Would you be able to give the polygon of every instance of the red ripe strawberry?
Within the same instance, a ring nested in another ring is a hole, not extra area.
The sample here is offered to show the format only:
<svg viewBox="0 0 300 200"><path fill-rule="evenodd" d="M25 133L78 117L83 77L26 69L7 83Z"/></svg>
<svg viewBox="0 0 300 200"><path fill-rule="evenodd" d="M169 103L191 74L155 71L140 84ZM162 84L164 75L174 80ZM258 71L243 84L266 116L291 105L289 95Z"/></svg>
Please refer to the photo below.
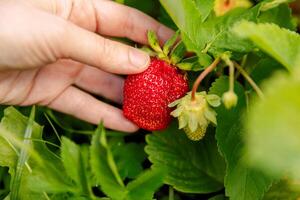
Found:
<svg viewBox="0 0 300 200"><path fill-rule="evenodd" d="M189 90L188 83L184 73L174 65L181 60L185 52L185 49L183 43L179 43L173 51L170 59L168 57L169 51L175 42L178 35L175 35L167 42L162 50L158 44L156 36L153 32L149 32L148 37L150 45L157 53L157 57L152 57L148 69L140 74L130 75L126 78L124 88L124 95L123 110L124 116L135 123L141 128L151 131L165 129L171 121L171 114L172 109L168 107L169 104L185 95Z"/></svg>
<svg viewBox="0 0 300 200"><path fill-rule="evenodd" d="M163 60L152 58L149 66L147 70L139 74L128 76L125 81L124 90L124 101L123 110L125 117L136 123L141 128L152 131L155 130L165 129L171 121L171 117L170 113L172 110L167 106L172 102L184 96L189 90L188 83L182 72L172 65Z"/></svg>

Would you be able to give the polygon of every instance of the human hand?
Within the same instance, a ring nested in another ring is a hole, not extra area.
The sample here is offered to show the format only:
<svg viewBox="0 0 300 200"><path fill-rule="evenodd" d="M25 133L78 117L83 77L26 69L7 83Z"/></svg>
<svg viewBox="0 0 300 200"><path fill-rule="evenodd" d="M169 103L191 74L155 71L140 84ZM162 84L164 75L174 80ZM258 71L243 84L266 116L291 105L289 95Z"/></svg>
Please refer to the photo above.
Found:
<svg viewBox="0 0 300 200"><path fill-rule="evenodd" d="M126 37L140 43L147 44L146 32L150 29L156 31L162 43L171 36L173 32L151 18L134 9L106 0L30 0L8 1L4 0L0 2L0 98L0 104L18 105L22 106L36 104L45 106L69 114L86 121L96 124L103 120L106 127L127 132L136 131L138 127L124 117L121 110L98 100L88 93L102 96L118 103L122 102L123 79L115 74L130 74L142 72L149 62L149 56L134 48L105 38L99 35L119 37Z"/></svg>

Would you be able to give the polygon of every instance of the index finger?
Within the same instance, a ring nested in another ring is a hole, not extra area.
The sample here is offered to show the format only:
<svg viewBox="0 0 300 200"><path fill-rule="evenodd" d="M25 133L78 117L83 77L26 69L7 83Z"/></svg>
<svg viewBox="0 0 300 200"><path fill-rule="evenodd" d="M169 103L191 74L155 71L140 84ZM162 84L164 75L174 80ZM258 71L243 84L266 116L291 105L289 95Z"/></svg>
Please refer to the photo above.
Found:
<svg viewBox="0 0 300 200"><path fill-rule="evenodd" d="M132 40L143 44L147 44L147 31L152 30L156 32L161 43L163 43L173 35L174 31L168 28L155 20L149 16L141 12L136 9L132 8L110 1L101 1L93 0L96 14L97 22L97 29L96 31L100 34L118 37L126 37Z"/></svg>
<svg viewBox="0 0 300 200"><path fill-rule="evenodd" d="M83 1L71 0L63 1L59 0L51 1L27 0L26 3L30 3L39 8L51 13L59 16L87 30L96 32L103 35L118 37L125 37L142 44L147 44L147 31L152 30L156 32L161 43L163 43L175 33L172 30L158 22L149 16L136 9L108 0L99 0Z"/></svg>

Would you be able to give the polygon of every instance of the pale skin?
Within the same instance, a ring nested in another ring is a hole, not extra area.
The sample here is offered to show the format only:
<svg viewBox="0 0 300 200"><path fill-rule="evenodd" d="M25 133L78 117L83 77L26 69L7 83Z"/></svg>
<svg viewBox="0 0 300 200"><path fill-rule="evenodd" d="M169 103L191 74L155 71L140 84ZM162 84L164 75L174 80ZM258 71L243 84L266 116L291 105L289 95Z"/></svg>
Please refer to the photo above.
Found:
<svg viewBox="0 0 300 200"><path fill-rule="evenodd" d="M107 128L128 132L135 132L139 128L124 117L121 110L98 100L90 94L104 97L118 103L122 103L122 92L124 81L118 74L132 74L139 73L145 70L150 60L149 56L141 51L121 43L105 38L108 36L128 38L138 43L147 44L146 32L150 29L156 31L162 43L171 36L173 32L150 17L132 8L127 7L108 0L1 0L0 8L0 104L25 106L36 104L49 107L53 109L76 117L91 123L96 124L102 121Z"/></svg>

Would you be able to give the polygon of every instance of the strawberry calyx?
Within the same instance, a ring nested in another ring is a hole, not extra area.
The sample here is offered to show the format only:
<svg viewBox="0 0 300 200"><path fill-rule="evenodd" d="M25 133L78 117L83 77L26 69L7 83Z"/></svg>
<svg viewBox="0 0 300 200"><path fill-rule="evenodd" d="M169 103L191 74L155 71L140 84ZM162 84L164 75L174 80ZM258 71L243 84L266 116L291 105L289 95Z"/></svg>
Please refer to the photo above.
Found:
<svg viewBox="0 0 300 200"><path fill-rule="evenodd" d="M157 36L155 32L150 29L147 34L149 44L150 48L145 46L141 48L143 50L153 57L156 57L167 62L168 63L184 71L199 71L204 69L204 68L212 63L212 58L206 53L202 53L195 56L191 56L185 57L188 53L186 47L183 42L184 41L179 40L180 36L180 31L178 30L170 39L166 41L162 48L160 45Z"/></svg>
<svg viewBox="0 0 300 200"><path fill-rule="evenodd" d="M166 41L162 48L159 43L158 38L155 32L151 30L149 30L147 34L149 46L152 48L150 49L144 46L142 49L147 52L151 56L153 56L165 61L170 64L176 66L184 57L186 53L186 48L183 42L181 41L177 42L180 35L180 31L177 31L170 39Z"/></svg>

